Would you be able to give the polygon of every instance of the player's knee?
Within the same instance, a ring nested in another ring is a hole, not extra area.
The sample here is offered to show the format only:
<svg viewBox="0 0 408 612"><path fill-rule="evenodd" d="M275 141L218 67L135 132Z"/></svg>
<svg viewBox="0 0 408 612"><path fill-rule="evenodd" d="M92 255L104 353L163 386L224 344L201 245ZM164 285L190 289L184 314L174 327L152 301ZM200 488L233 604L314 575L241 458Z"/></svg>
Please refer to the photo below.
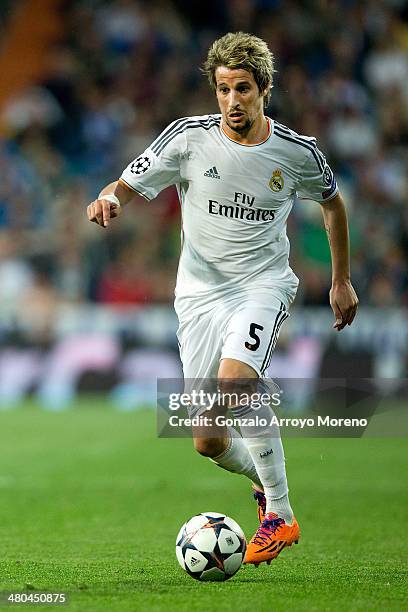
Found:
<svg viewBox="0 0 408 612"><path fill-rule="evenodd" d="M222 439L212 438L194 438L194 446L196 451L203 456L211 458L217 457L223 453L225 449L225 443Z"/></svg>
<svg viewBox="0 0 408 612"><path fill-rule="evenodd" d="M221 380L225 379L228 380L240 380L244 379L249 380L258 377L257 373L252 367L245 363L238 360L227 358L221 359L221 361L218 373L218 379Z"/></svg>
<svg viewBox="0 0 408 612"><path fill-rule="evenodd" d="M241 404L240 400L236 401L236 398L244 394L247 396L257 391L258 376L255 370L250 366L238 360L232 359L223 359L221 361L218 373L218 388L227 401L229 395L233 404Z"/></svg>

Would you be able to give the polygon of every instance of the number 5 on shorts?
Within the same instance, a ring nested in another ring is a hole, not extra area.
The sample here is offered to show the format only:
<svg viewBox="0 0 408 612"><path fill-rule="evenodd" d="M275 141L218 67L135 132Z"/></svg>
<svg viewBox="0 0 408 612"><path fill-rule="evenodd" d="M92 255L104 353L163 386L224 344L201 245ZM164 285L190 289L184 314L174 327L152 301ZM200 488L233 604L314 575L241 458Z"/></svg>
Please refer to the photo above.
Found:
<svg viewBox="0 0 408 612"><path fill-rule="evenodd" d="M245 342L245 346L248 350L255 351L259 348L261 340L257 334L257 330L262 331L264 330L264 327L255 323L251 323L250 326L249 335L255 342L252 344Z"/></svg>

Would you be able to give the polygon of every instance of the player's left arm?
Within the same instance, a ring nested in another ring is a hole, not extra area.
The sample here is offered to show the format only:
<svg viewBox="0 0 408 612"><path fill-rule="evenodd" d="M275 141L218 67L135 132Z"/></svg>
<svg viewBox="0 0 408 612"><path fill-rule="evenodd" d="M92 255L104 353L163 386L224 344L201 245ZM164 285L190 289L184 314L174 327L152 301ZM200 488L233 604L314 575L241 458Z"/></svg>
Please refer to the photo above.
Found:
<svg viewBox="0 0 408 612"><path fill-rule="evenodd" d="M339 192L333 198L321 204L325 227L330 247L332 264L332 284L330 292L330 304L335 316L335 322L333 327L339 331L343 329L346 325L351 325L355 317L359 302L355 291L351 283L350 272L349 236L347 215L343 199Z"/></svg>

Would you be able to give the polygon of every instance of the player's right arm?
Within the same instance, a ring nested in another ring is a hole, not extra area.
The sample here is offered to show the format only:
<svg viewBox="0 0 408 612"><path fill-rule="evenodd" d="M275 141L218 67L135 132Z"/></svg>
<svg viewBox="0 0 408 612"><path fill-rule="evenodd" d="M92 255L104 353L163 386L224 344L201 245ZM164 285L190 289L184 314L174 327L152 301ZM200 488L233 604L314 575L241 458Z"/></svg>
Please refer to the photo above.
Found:
<svg viewBox="0 0 408 612"><path fill-rule="evenodd" d="M196 126L195 117L175 120L162 132L145 152L131 162L124 170L119 180L104 187L97 198L89 204L87 211L89 221L96 223L102 227L108 227L110 220L120 215L123 206L138 196L142 196L146 200L152 200L165 188L180 182L180 164L186 153L186 140L185 129L191 124Z"/></svg>
<svg viewBox="0 0 408 612"><path fill-rule="evenodd" d="M109 224L110 220L119 216L123 206L139 195L135 192L122 185L118 180L109 184L102 189L97 199L90 203L87 208L87 214L89 221L96 223L102 227L106 228Z"/></svg>
<svg viewBox="0 0 408 612"><path fill-rule="evenodd" d="M164 188L181 182L180 168L181 160L186 156L186 137L185 130L190 125L198 125L194 118L183 118L175 121L166 128L157 138L148 149L131 162L124 170L119 180L108 185L101 191L97 199L90 204L87 209L87 215L89 220L105 228L109 225L110 219L117 217L121 212L122 207L136 197L141 196L148 201L155 198Z"/></svg>

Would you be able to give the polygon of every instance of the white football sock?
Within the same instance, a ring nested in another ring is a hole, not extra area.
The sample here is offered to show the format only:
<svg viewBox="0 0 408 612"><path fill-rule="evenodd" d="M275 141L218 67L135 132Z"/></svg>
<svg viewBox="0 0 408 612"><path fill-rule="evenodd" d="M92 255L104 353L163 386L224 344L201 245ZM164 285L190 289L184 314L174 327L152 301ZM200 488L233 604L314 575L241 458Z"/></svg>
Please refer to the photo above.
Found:
<svg viewBox="0 0 408 612"><path fill-rule="evenodd" d="M241 429L243 440L248 450L265 493L266 501L266 513L272 512L284 519L286 523L291 524L293 520L293 513L289 502L284 453L278 426L269 426L274 413L270 406L262 406L256 410L249 405L232 411L234 418L247 419L253 419L256 415L259 419L265 419L268 423L267 427L245 425L243 419Z"/></svg>
<svg viewBox="0 0 408 612"><path fill-rule="evenodd" d="M262 484L251 456L244 441L240 435L235 429L228 427L229 439L228 445L225 451L218 456L210 459L220 467L234 473L245 475L252 481L262 488Z"/></svg>

